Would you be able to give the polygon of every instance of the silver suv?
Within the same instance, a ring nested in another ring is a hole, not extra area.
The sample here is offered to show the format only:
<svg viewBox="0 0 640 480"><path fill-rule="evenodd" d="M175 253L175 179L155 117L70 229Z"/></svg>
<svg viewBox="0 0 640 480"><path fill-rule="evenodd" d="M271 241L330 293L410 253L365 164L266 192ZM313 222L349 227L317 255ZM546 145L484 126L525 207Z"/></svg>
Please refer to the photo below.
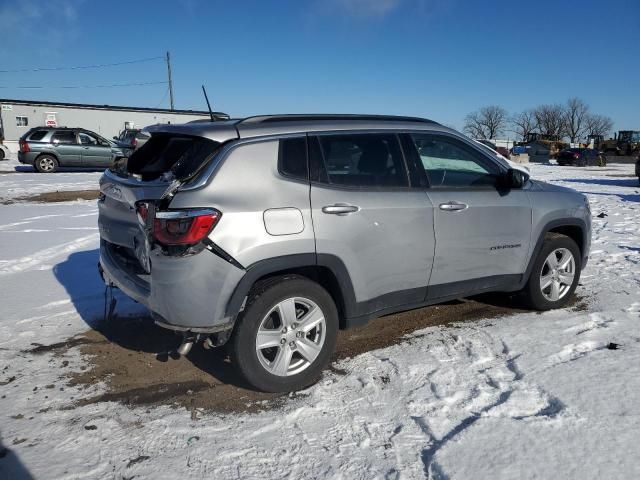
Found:
<svg viewBox="0 0 640 480"><path fill-rule="evenodd" d="M125 170L110 169L102 176L99 221L101 238L100 267L106 282L148 307L158 325L184 334L178 353L186 353L196 341L208 347L227 344L233 364L252 386L265 391L286 391L306 387L318 378L335 348L337 329L361 325L372 318L484 292L521 292L532 308L543 310L565 306L575 289L590 248L591 215L587 198L575 191L533 180L461 134L432 121L417 118L351 115L282 115L183 125L164 125L151 128L151 139L131 156Z"/></svg>

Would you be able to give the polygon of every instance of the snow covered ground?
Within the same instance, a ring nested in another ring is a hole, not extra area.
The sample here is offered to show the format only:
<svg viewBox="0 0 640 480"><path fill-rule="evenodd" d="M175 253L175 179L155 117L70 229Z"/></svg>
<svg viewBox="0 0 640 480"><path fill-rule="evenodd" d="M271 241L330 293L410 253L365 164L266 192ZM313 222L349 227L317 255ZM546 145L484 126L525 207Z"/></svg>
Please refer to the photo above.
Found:
<svg viewBox="0 0 640 480"><path fill-rule="evenodd" d="M20 164L15 156L8 160L0 161L0 202L14 198L32 196L40 193L60 191L97 189L97 185L101 172L93 170L75 171L65 169L55 174L36 174L32 166Z"/></svg>
<svg viewBox="0 0 640 480"><path fill-rule="evenodd" d="M0 479L27 476L51 479L100 478L262 478L417 479L640 478L640 189L629 165L584 169L532 164L533 176L588 193L594 214L592 253L577 293L584 299L577 307L545 313L528 313L417 331L400 344L341 361L337 366L346 373L326 373L320 383L276 408L253 414L192 413L167 406L148 409L105 403L74 407L73 402L105 388L101 383L87 390L68 386L62 374L87 363L74 349L62 356L26 354L33 344L57 343L87 329L102 315L103 288L95 270L98 240L95 202L83 201L54 204L0 204L0 290L3 294L0 321L0 432L3 446L10 450L0 461ZM62 182L72 190L92 187L98 174L0 174L0 196L21 196L21 189L45 189ZM123 300L117 311L130 314L141 307Z"/></svg>

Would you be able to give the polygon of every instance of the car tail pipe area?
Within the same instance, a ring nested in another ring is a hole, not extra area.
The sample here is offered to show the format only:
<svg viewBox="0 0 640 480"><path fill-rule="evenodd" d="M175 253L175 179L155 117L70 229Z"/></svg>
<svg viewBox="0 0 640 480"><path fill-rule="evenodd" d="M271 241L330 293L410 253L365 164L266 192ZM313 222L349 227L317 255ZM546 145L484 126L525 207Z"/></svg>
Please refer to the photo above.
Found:
<svg viewBox="0 0 640 480"><path fill-rule="evenodd" d="M172 350L163 355L175 359L188 355L195 344L201 343L204 348L208 350L225 345L231 334L231 330L212 333L199 333L187 331L181 332L182 336L180 343L175 350Z"/></svg>
<svg viewBox="0 0 640 480"><path fill-rule="evenodd" d="M198 335L192 336L187 334L183 334L183 339L181 343L175 351L179 356L184 356L188 354L191 350L194 344L198 339Z"/></svg>

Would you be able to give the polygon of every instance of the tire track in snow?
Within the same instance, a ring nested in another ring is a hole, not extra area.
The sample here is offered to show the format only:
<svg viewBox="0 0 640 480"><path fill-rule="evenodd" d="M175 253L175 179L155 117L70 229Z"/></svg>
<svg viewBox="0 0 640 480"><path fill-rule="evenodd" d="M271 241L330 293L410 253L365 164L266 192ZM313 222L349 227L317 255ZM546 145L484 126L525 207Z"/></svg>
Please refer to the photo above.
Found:
<svg viewBox="0 0 640 480"><path fill-rule="evenodd" d="M481 419L504 417L519 421L539 418L552 419L565 411L566 407L562 401L535 385L531 385L524 380L525 375L516 363L521 354L514 354L504 340L495 338L485 331L471 327L467 334L450 336L454 344L448 345L444 342L440 348L445 355L439 359L442 366L452 358L464 359L479 367L484 364L490 364L477 370L487 386L495 392L490 400L474 405L479 396L472 398L462 397L454 399L460 410L469 410L454 425L438 435L430 426L428 422L433 421L432 414L410 415L415 425L426 438L426 445L419 453L425 477L431 480L447 480L449 476L437 461L436 456L439 451ZM432 391L435 397L446 402L447 398L435 394L432 383Z"/></svg>
<svg viewBox="0 0 640 480"><path fill-rule="evenodd" d="M72 241L41 250L33 254L16 259L7 261L0 261L0 276L13 274L31 270L43 264L47 261L73 252L95 244L100 236L97 232L92 234Z"/></svg>

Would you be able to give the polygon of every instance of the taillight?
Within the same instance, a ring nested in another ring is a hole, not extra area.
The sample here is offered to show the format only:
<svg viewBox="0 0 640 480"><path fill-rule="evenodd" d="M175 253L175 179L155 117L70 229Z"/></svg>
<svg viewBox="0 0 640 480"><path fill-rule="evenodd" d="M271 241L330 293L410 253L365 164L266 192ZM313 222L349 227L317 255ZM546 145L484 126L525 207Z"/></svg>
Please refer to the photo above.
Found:
<svg viewBox="0 0 640 480"><path fill-rule="evenodd" d="M193 245L198 243L204 239L211 231L215 226L221 217L221 213L215 210L209 209L204 210L189 210L156 212L154 222L153 235L156 242L165 245ZM139 215L142 215L139 209Z"/></svg>
<svg viewBox="0 0 640 480"><path fill-rule="evenodd" d="M578 153L574 153L573 158L576 159L576 160L580 158L580 155Z"/></svg>
<svg viewBox="0 0 640 480"><path fill-rule="evenodd" d="M19 143L19 148L20 152L24 153L28 153L30 150L29 144L25 141L27 140L20 140Z"/></svg>
<svg viewBox="0 0 640 480"><path fill-rule="evenodd" d="M132 139L131 146L134 148L138 147L137 146L137 140L135 137Z"/></svg>

